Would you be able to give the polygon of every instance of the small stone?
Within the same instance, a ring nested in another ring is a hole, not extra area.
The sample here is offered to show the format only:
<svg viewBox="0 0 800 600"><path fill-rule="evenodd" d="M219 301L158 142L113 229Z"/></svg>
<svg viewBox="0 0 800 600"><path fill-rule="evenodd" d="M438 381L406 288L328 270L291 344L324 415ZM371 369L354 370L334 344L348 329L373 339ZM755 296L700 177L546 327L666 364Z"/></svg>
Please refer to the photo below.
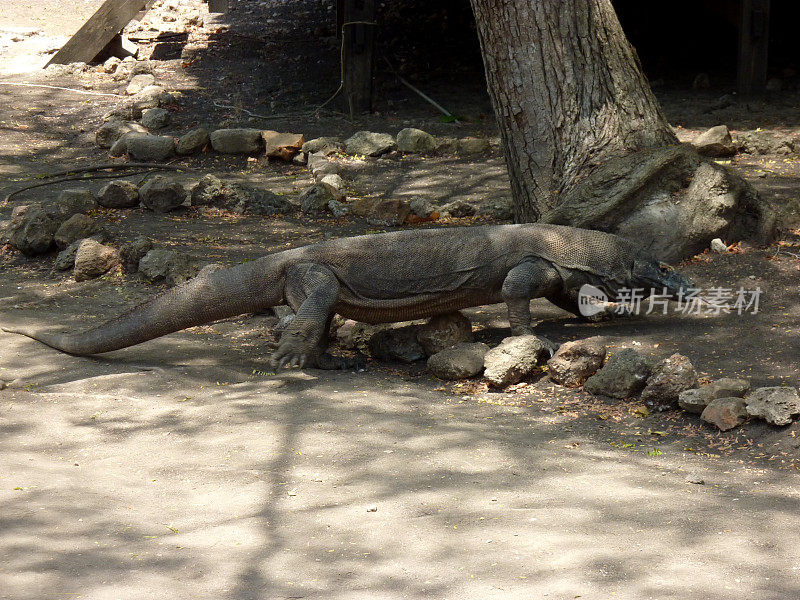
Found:
<svg viewBox="0 0 800 600"><path fill-rule="evenodd" d="M712 252L719 253L727 253L728 249L727 245L719 238L713 238L710 244L710 248Z"/></svg>
<svg viewBox="0 0 800 600"><path fill-rule="evenodd" d="M124 208L132 208L138 206L140 202L139 195L139 189L134 183L124 180L114 180L105 186L101 191L98 197L98 203L102 206L109 208L119 209Z"/></svg>
<svg viewBox="0 0 800 600"><path fill-rule="evenodd" d="M431 356L458 344L473 341L472 325L469 319L460 312L454 312L435 316L429 319L427 323L419 327L417 331L417 340L425 351L426 355Z"/></svg>
<svg viewBox="0 0 800 600"><path fill-rule="evenodd" d="M294 156L300 152L305 141L303 134L285 133L280 133L275 131L267 130L262 132L262 136L265 148L265 155L271 158L275 158L286 161L290 161Z"/></svg>
<svg viewBox="0 0 800 600"><path fill-rule="evenodd" d="M58 223L59 225L75 214L84 214L97 208L98 204L94 196L91 191L85 188L77 188L64 190L58 195L56 199L44 202L42 206L46 213Z"/></svg>
<svg viewBox="0 0 800 600"><path fill-rule="evenodd" d="M382 200L373 205L367 217L367 222L374 225L393 226L397 226L401 225L405 222L411 211L410 207L407 202L396 198Z"/></svg>
<svg viewBox="0 0 800 600"><path fill-rule="evenodd" d="M476 213L476 208L472 205L461 200L457 200L441 207L441 212L456 218L460 218L474 216Z"/></svg>
<svg viewBox="0 0 800 600"><path fill-rule="evenodd" d="M299 166L307 166L307 154L301 152L297 154L292 158L292 164Z"/></svg>
<svg viewBox="0 0 800 600"><path fill-rule="evenodd" d="M125 90L126 95L134 95L140 92L147 87L155 84L155 77L149 73L141 73L133 76L130 81Z"/></svg>
<svg viewBox="0 0 800 600"><path fill-rule="evenodd" d="M690 360L685 356L675 353L658 365L649 379L646 386L643 390L641 397L647 406L656 410L664 410L674 407L678 402L680 392L694 388L697 384L697 374Z"/></svg>
<svg viewBox="0 0 800 600"><path fill-rule="evenodd" d="M686 475L685 480L688 483L698 485L704 485L705 481L703 477L696 473L691 473Z"/></svg>
<svg viewBox="0 0 800 600"><path fill-rule="evenodd" d="M138 123L118 120L112 120L103 124L97 131L95 135L96 144L101 148L110 148L119 138L128 133L137 133L146 134L147 130L143 126Z"/></svg>
<svg viewBox="0 0 800 600"><path fill-rule="evenodd" d="M701 419L704 421L714 425L724 432L742 424L746 419L748 415L745 402L742 398L730 397L728 398L718 398L711 401L706 407L701 414Z"/></svg>
<svg viewBox="0 0 800 600"><path fill-rule="evenodd" d="M191 130L179 138L176 144L176 153L179 155L190 155L202 151L210 142L209 132L204 127L199 127Z"/></svg>
<svg viewBox="0 0 800 600"><path fill-rule="evenodd" d="M586 339L573 341L562 344L551 358L547 362L549 378L556 383L572 388L581 386L588 378L596 373L603 365L606 355L606 347L597 336Z"/></svg>
<svg viewBox="0 0 800 600"><path fill-rule="evenodd" d="M344 146L340 138L336 137L320 137L308 141L303 144L301 148L302 153L309 154L316 153L320 153L325 156L344 150Z"/></svg>
<svg viewBox="0 0 800 600"><path fill-rule="evenodd" d="M734 378L721 378L712 382L708 387L712 394L712 398L725 397L745 397L750 388L750 384L747 380Z"/></svg>
<svg viewBox="0 0 800 600"><path fill-rule="evenodd" d="M485 369L484 375L490 386L499 388L515 384L532 375L537 369L538 365L551 355L552 343L544 338L534 335L524 335L505 338L497 347L493 348L486 354L484 363Z"/></svg>
<svg viewBox="0 0 800 600"><path fill-rule="evenodd" d="M121 62L121 59L115 56L111 56L103 63L102 68L104 73L109 74L113 74L117 69Z"/></svg>
<svg viewBox="0 0 800 600"><path fill-rule="evenodd" d="M325 210L328 204L332 200L336 200L330 188L322 183L311 186L300 195L301 211L308 214L316 214Z"/></svg>
<svg viewBox="0 0 800 600"><path fill-rule="evenodd" d="M793 420L795 416L800 415L800 397L796 388L792 387L764 387L753 390L745 399L747 414L761 418L771 424L779 426L789 425Z"/></svg>
<svg viewBox="0 0 800 600"><path fill-rule="evenodd" d="M76 281L80 282L98 277L104 274L118 263L118 255L115 249L103 245L92 239L83 239L76 251L73 273Z"/></svg>
<svg viewBox="0 0 800 600"><path fill-rule="evenodd" d="M151 210L161 213L166 213L182 205L186 199L186 191L180 183L162 175L154 175L148 179L139 191L142 204Z"/></svg>
<svg viewBox="0 0 800 600"><path fill-rule="evenodd" d="M484 138L468 137L458 139L458 153L470 155L484 153L490 149L490 145L488 139Z"/></svg>
<svg viewBox="0 0 800 600"><path fill-rule="evenodd" d="M217 177L210 174L206 174L200 180L191 190L191 206L216 205L223 205L229 203L232 195L230 189Z"/></svg>
<svg viewBox="0 0 800 600"><path fill-rule="evenodd" d="M452 137L436 137L435 153L440 154L445 154L449 155L456 154L459 148L459 139Z"/></svg>
<svg viewBox="0 0 800 600"><path fill-rule="evenodd" d="M190 279L196 272L188 256L174 250L155 248L148 252L139 262L139 271L149 282L164 282L170 285L177 285Z"/></svg>
<svg viewBox="0 0 800 600"><path fill-rule="evenodd" d="M210 134L210 139L213 149L218 152L228 154L255 154L260 152L263 148L263 140L261 130L244 128L231 128L227 129L221 129L214 131Z"/></svg>
<svg viewBox="0 0 800 600"><path fill-rule="evenodd" d="M360 131L344 141L346 154L355 155L360 155L377 157L396 149L396 143L393 137L389 134L364 131Z"/></svg>
<svg viewBox="0 0 800 600"><path fill-rule="evenodd" d="M481 343L460 343L431 355L427 362L427 368L434 376L444 380L455 380L469 378L480 374L484 369L485 356L489 349L488 345Z"/></svg>
<svg viewBox="0 0 800 600"><path fill-rule="evenodd" d="M400 131L397 136L397 148L400 152L411 153L423 153L432 152L436 147L436 140L433 136L422 130L413 128L407 128Z"/></svg>
<svg viewBox="0 0 800 600"><path fill-rule="evenodd" d="M75 257L79 246L83 239L75 241L57 255L54 265L54 269L58 271L65 271L73 269L75 262Z"/></svg>
<svg viewBox="0 0 800 600"><path fill-rule="evenodd" d="M72 216L59 226L54 235L54 240L56 245L59 249L63 249L67 247L75 241L90 237L101 233L102 227L93 219L83 214L77 214Z"/></svg>
<svg viewBox="0 0 800 600"><path fill-rule="evenodd" d="M340 218L345 216L350 213L350 206L342 202L338 201L334 199L329 201L327 207L334 217Z"/></svg>
<svg viewBox="0 0 800 600"><path fill-rule="evenodd" d="M706 407L714 398L710 385L702 388L697 388L685 390L679 393L678 400L678 406L687 412L695 414L701 414Z"/></svg>
<svg viewBox="0 0 800 600"><path fill-rule="evenodd" d="M153 244L151 240L143 236L139 236L132 241L120 246L119 251L123 272L130 273L134 273L138 271L140 261L149 251L153 249Z"/></svg>
<svg viewBox="0 0 800 600"><path fill-rule="evenodd" d="M307 162L307 169L317 181L330 174L337 174L338 170L337 166L331 162L322 153L313 153L308 155Z"/></svg>
<svg viewBox="0 0 800 600"><path fill-rule="evenodd" d="M241 214L261 215L268 216L290 212L294 210L294 206L285 198L282 196L266 190L235 185L231 186L233 194L239 198L236 204L232 207L232 211Z"/></svg>
<svg viewBox="0 0 800 600"><path fill-rule="evenodd" d="M165 109L156 107L147 109L142 112L141 124L150 130L155 130L164 128L170 123L171 117L170 112Z"/></svg>
<svg viewBox="0 0 800 600"><path fill-rule="evenodd" d="M9 236L9 243L25 255L30 256L44 253L50 250L54 243L54 235L59 226L58 222L39 205L30 205L16 224L12 223L11 232Z"/></svg>
<svg viewBox="0 0 800 600"><path fill-rule="evenodd" d="M378 508L376 505L371 505L366 508L367 512L377 512Z"/></svg>
<svg viewBox="0 0 800 600"><path fill-rule="evenodd" d="M434 205L424 198L419 197L413 199L409 204L412 214L422 218L429 218L435 212L440 211Z"/></svg>
<svg viewBox="0 0 800 600"><path fill-rule="evenodd" d="M335 200L341 202L346 196L345 190L346 188L345 183L341 176L337 174L330 174L323 176L319 183L328 186Z"/></svg>
<svg viewBox="0 0 800 600"><path fill-rule="evenodd" d="M705 156L716 157L725 157L734 155L736 152L736 147L726 125L718 125L707 130L695 138L692 143L699 153Z"/></svg>
<svg viewBox="0 0 800 600"><path fill-rule="evenodd" d="M151 135L147 134L130 133L122 136L111 148L110 155L117 156L127 152L133 158L138 161L145 162L161 162L173 156L174 152L175 141L172 137Z"/></svg>
<svg viewBox="0 0 800 600"><path fill-rule="evenodd" d="M407 326L383 329L374 334L368 342L369 351L372 357L378 360L389 361L397 361L405 363L411 363L425 358L425 352L416 339L417 326Z"/></svg>
<svg viewBox="0 0 800 600"><path fill-rule="evenodd" d="M584 391L594 394L621 399L635 397L644 389L646 382L652 371L652 366L649 360L642 356L632 349L624 349L611 355L606 364L594 375L588 378L584 385Z"/></svg>

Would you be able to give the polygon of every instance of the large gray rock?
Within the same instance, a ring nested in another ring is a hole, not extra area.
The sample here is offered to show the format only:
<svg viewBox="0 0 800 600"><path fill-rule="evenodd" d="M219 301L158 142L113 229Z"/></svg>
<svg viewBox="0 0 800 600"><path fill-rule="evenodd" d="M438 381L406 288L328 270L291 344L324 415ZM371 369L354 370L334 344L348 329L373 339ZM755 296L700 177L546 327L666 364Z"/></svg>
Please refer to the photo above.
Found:
<svg viewBox="0 0 800 600"><path fill-rule="evenodd" d="M649 360L631 349L625 349L613 353L605 365L594 375L588 378L584 385L584 391L594 394L622 399L636 396L644 389L646 382L652 371L652 365Z"/></svg>
<svg viewBox="0 0 800 600"><path fill-rule="evenodd" d="M329 202L336 199L329 187L324 184L320 183L310 187L303 192L300 197L300 203L301 211L308 214L316 214L325 210Z"/></svg>
<svg viewBox="0 0 800 600"><path fill-rule="evenodd" d="M559 384L568 387L579 387L591 376L595 374L603 365L606 355L606 347L598 337L584 339L563 343L547 363L549 378Z"/></svg>
<svg viewBox="0 0 800 600"><path fill-rule="evenodd" d="M158 107L154 107L143 111L141 119L141 124L149 130L155 130L164 128L170 123L171 117L170 113L168 110Z"/></svg>
<svg viewBox="0 0 800 600"><path fill-rule="evenodd" d="M146 253L139 261L139 271L149 282L164 282L173 286L184 282L194 276L197 270L189 258L184 254L174 250L159 248L154 248Z"/></svg>
<svg viewBox="0 0 800 600"><path fill-rule="evenodd" d="M679 393L678 400L679 407L685 411L695 414L701 414L712 400L714 400L713 393L709 386L701 388L697 388L685 390Z"/></svg>
<svg viewBox="0 0 800 600"><path fill-rule="evenodd" d="M9 243L25 255L32 256L48 252L54 244L54 235L59 226L59 222L52 217L39 205L30 205L16 224L12 222Z"/></svg>
<svg viewBox="0 0 800 600"><path fill-rule="evenodd" d="M796 415L800 415L800 397L795 387L762 387L754 390L745 397L747 415L761 418L774 425L782 426L790 424Z"/></svg>
<svg viewBox="0 0 800 600"><path fill-rule="evenodd" d="M701 414L701 419L704 421L714 425L724 432L742 424L746 419L748 415L746 408L745 402L742 398L734 397L724 397L712 400L705 408Z"/></svg>
<svg viewBox="0 0 800 600"><path fill-rule="evenodd" d="M402 152L409 153L425 153L434 151L436 147L436 138L428 133L422 130L414 128L407 128L400 131L397 135L397 149Z"/></svg>
<svg viewBox="0 0 800 600"><path fill-rule="evenodd" d="M83 239L77 249L74 264L74 276L76 281L82 281L92 279L100 276L104 274L117 264L119 260L118 255L115 249L101 244L95 240L91 239Z"/></svg>
<svg viewBox="0 0 800 600"><path fill-rule="evenodd" d="M431 356L458 344L473 341L472 325L469 319L460 312L453 312L432 317L427 323L419 327L417 331L417 340L425 351L426 355Z"/></svg>
<svg viewBox="0 0 800 600"><path fill-rule="evenodd" d="M736 147L726 125L718 125L707 130L695 138L692 143L699 153L705 156L716 157L725 157L730 156L736 153Z"/></svg>
<svg viewBox="0 0 800 600"><path fill-rule="evenodd" d="M133 76L126 88L125 93L128 95L134 95L140 92L147 87L155 84L155 78L152 74L146 73L141 73Z"/></svg>
<svg viewBox="0 0 800 600"><path fill-rule="evenodd" d="M118 120L112 120L103 124L96 133L95 140L97 145L102 148L110 148L119 138L128 133L138 133L147 134L147 129L138 123Z"/></svg>
<svg viewBox="0 0 800 600"><path fill-rule="evenodd" d="M262 131L258 129L242 128L217 129L210 134L210 141L214 150L221 153L230 154L253 154L258 153L263 149L264 145L262 135Z"/></svg>
<svg viewBox="0 0 800 600"><path fill-rule="evenodd" d="M268 216L292 212L295 208L286 198L278 194L262 189L239 186L235 184L232 186L234 195L238 198L236 204L232 206L231 211L241 214L260 215Z"/></svg>
<svg viewBox="0 0 800 600"><path fill-rule="evenodd" d="M84 214L97 208L98 204L94 196L89 189L82 188L68 189L60 192L55 200L45 201L42 205L46 213L58 223L60 224L75 214Z"/></svg>
<svg viewBox="0 0 800 600"><path fill-rule="evenodd" d="M333 196L335 201L342 202L346 196L346 186L344 181L340 175L336 174L328 174L321 178L320 184L327 186Z"/></svg>
<svg viewBox="0 0 800 600"><path fill-rule="evenodd" d="M83 240L82 239L74 242L65 249L59 252L54 263L54 269L58 271L65 271L73 269L77 250Z"/></svg>
<svg viewBox="0 0 800 600"><path fill-rule="evenodd" d="M114 180L106 185L100 192L98 199L98 203L102 206L109 208L119 209L124 208L132 208L138 206L140 202L138 187L132 182L124 180Z"/></svg>
<svg viewBox="0 0 800 600"><path fill-rule="evenodd" d="M142 204L155 212L166 213L182 205L186 198L187 194L182 184L165 176L159 175L154 175L148 179L139 191Z"/></svg>
<svg viewBox="0 0 800 600"><path fill-rule="evenodd" d="M345 150L347 154L354 155L361 155L377 157L393 150L397 147L395 140L391 135L383 133L378 133L367 131L359 131L345 141Z"/></svg>
<svg viewBox="0 0 800 600"><path fill-rule="evenodd" d="M404 224L411 212L409 204L404 200L397 198L389 198L380 201L372 205L367 217L367 222L373 225L384 226L398 226Z"/></svg>
<svg viewBox="0 0 800 600"><path fill-rule="evenodd" d="M750 131L740 133L737 137L737 142L742 152L757 155L774 154L786 156L795 153L800 146L797 138L789 136L778 134L771 130L769 131Z"/></svg>
<svg viewBox="0 0 800 600"><path fill-rule="evenodd" d="M307 155L307 168L315 180L319 181L327 175L338 174L338 167L326 157L323 153L312 153Z"/></svg>
<svg viewBox="0 0 800 600"><path fill-rule="evenodd" d="M99 235L105 238L105 233L103 227L95 219L83 214L77 214L72 216L60 225L54 235L54 242L59 249L64 249L76 241Z"/></svg>
<svg viewBox="0 0 800 600"><path fill-rule="evenodd" d="M129 155L137 161L146 162L161 162L173 156L175 149L175 141L172 137L166 136L147 135L137 134L126 134L111 148L116 148L119 143L124 140L125 145L125 149Z"/></svg>
<svg viewBox="0 0 800 600"><path fill-rule="evenodd" d="M680 393L686 390L694 388L697 384L697 374L690 360L685 356L675 353L658 365L649 379L646 386L643 390L641 397L647 406L656 410L664 410L674 407L678 402Z"/></svg>
<svg viewBox="0 0 800 600"><path fill-rule="evenodd" d="M530 376L534 373L542 362L551 356L552 348L552 343L544 338L534 335L506 337L497 347L491 349L486 355L484 361L485 370L484 375L490 386L500 388L517 383Z"/></svg>
<svg viewBox="0 0 800 600"><path fill-rule="evenodd" d="M460 218L474 216L477 211L473 205L461 200L457 200L441 206L441 212L444 214L448 214L453 217Z"/></svg>
<svg viewBox="0 0 800 600"><path fill-rule="evenodd" d="M485 138L467 137L458 140L458 153L470 155L484 153L490 149L490 145L489 140Z"/></svg>
<svg viewBox="0 0 800 600"><path fill-rule="evenodd" d="M210 137L208 132L204 127L199 127L189 131L178 139L175 150L178 155L190 155L202 151L210 142Z"/></svg>
<svg viewBox="0 0 800 600"><path fill-rule="evenodd" d="M205 174L191 190L191 206L216 205L222 206L230 203L234 200L232 190L227 186L217 177L210 174ZM234 201L238 201L238 196Z"/></svg>
<svg viewBox="0 0 800 600"><path fill-rule="evenodd" d="M308 154L316 153L320 153L323 155L328 155L344 150L344 145L339 137L320 137L305 142L301 148L301 152Z"/></svg>
<svg viewBox="0 0 800 600"><path fill-rule="evenodd" d="M369 351L372 357L378 360L411 363L425 358L425 352L416 339L417 326L410 325L401 327L384 329L374 334L368 342Z"/></svg>
<svg viewBox="0 0 800 600"><path fill-rule="evenodd" d="M489 349L488 345L481 343L459 343L430 356L427 362L427 369L435 376L444 380L455 380L469 378L480 374L484 369L485 356Z"/></svg>
<svg viewBox="0 0 800 600"><path fill-rule="evenodd" d="M165 95L164 89L157 85L151 85L146 87L126 101L103 116L103 121L116 120L123 120L128 121L140 119L144 110L151 108L158 107L161 100Z"/></svg>
<svg viewBox="0 0 800 600"><path fill-rule="evenodd" d="M119 251L121 261L121 265L124 272L129 273L134 273L138 271L140 261L149 251L153 249L153 244L151 240L143 236L139 236L133 240L120 246Z"/></svg>
<svg viewBox="0 0 800 600"><path fill-rule="evenodd" d="M714 381L708 386L712 394L712 398L729 397L745 397L750 389L750 385L748 381L744 379L734 378L721 378Z"/></svg>

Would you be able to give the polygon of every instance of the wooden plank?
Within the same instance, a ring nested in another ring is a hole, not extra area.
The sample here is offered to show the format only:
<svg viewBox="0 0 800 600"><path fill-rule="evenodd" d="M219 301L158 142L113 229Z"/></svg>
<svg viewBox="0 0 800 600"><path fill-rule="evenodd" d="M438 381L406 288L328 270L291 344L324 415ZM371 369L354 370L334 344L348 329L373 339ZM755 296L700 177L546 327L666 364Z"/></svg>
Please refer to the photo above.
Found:
<svg viewBox="0 0 800 600"><path fill-rule="evenodd" d="M74 62L89 62L129 23L131 19L147 6L147 0L106 0L94 14L80 29L53 57L47 64L68 64Z"/></svg>
<svg viewBox="0 0 800 600"><path fill-rule="evenodd" d="M373 69L375 37L375 24L376 14L375 0L344 0L339 5L341 9L341 28L343 39L343 96L346 106L352 116L359 113L371 111L373 100Z"/></svg>
<svg viewBox="0 0 800 600"><path fill-rule="evenodd" d="M738 89L741 94L746 96L764 92L767 79L769 32L770 0L742 0L741 8L737 84Z"/></svg>

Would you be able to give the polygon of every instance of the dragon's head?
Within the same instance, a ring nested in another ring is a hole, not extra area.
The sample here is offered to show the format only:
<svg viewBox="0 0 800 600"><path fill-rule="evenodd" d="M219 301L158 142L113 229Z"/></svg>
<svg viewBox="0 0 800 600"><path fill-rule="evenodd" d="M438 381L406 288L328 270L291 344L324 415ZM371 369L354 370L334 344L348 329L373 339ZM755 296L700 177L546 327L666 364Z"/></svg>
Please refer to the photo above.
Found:
<svg viewBox="0 0 800 600"><path fill-rule="evenodd" d="M658 294L666 293L674 298L678 296L682 289L684 293L695 285L689 278L675 270L672 266L657 260L647 257L640 257L635 260L631 275L633 287L640 287Z"/></svg>

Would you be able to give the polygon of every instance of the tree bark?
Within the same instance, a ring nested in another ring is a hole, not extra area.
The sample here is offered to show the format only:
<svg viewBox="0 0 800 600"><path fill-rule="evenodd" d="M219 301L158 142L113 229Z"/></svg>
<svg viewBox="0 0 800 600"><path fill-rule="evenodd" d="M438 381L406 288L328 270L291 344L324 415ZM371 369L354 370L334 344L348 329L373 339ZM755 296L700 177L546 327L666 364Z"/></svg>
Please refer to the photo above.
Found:
<svg viewBox="0 0 800 600"><path fill-rule="evenodd" d="M503 140L516 222L542 221L591 227L638 237L668 236L659 240L658 251L673 259L702 248L709 235L725 236L754 228L762 240L775 220L757 205L757 195L734 173L709 203L710 210L718 211L736 196L727 216L714 224L702 223L707 230L687 232L692 243L681 244L673 230L677 227L700 227L697 213L705 207L686 204L674 209L668 204L681 194L698 202L688 189L695 171L709 178L711 171L700 167L704 160L690 147L673 152L679 144L643 74L637 54L626 38L610 0L470 0L474 11L491 99ZM593 215L602 215L601 222L593 221ZM663 221L648 224L647 218ZM698 183L693 189L706 189ZM719 180L718 164L714 177ZM745 206L738 205L740 195Z"/></svg>

